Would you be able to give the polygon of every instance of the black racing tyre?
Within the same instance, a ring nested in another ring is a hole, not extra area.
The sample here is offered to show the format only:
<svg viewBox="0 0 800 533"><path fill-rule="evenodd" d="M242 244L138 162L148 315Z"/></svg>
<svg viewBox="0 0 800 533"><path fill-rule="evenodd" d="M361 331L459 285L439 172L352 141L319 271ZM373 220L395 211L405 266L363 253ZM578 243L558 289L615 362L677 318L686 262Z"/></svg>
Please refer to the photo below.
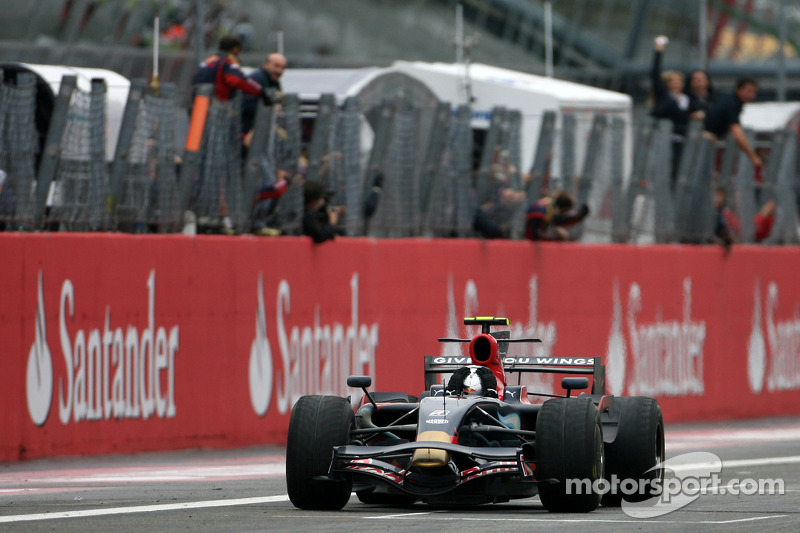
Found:
<svg viewBox="0 0 800 533"><path fill-rule="evenodd" d="M398 505L403 506L412 504L417 500L414 496L403 494L399 494L377 493L371 490L364 490L356 493L359 501L366 504L387 505Z"/></svg>
<svg viewBox="0 0 800 533"><path fill-rule="evenodd" d="M294 406L291 414L288 432L286 459L286 475L288 495L292 503L298 508L312 510L341 510L349 500L352 488L352 479L342 480L314 479L320 476L327 476L331 461L333 447L348 444L350 430L354 424L354 412L349 402L342 397L313 395L301 397Z"/></svg>
<svg viewBox="0 0 800 533"><path fill-rule="evenodd" d="M589 397L551 399L545 402L538 413L536 425L536 477L540 481L538 486L540 501L549 512L589 512L597 508L600 502L600 493L593 490L598 487L596 481L603 477L604 467L604 451L600 414ZM574 480L583 484L578 486L566 480Z"/></svg>
<svg viewBox="0 0 800 533"><path fill-rule="evenodd" d="M617 434L613 442L606 444L606 477L611 482L609 486L614 488L612 476L618 479L617 490L604 494L602 501L603 506L619 506L623 497L626 501L635 502L644 501L657 496L664 477L663 465L657 468L665 459L665 448L663 418L659 404L655 399L648 397L615 397L613 410L620 412ZM621 483L625 480L637 480L636 487L647 489L631 494L624 494L625 485Z"/></svg>

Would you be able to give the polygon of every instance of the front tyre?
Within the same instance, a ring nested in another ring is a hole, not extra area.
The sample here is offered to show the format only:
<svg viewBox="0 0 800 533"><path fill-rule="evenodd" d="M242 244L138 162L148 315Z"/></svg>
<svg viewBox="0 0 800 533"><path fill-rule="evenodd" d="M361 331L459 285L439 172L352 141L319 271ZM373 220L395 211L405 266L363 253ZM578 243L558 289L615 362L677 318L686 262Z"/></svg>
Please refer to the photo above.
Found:
<svg viewBox="0 0 800 533"><path fill-rule="evenodd" d="M604 475L604 450L600 414L589 397L553 399L546 401L539 411L536 424L536 447L537 453L536 474L540 499L545 508L551 512L590 512L597 508L600 502L600 494L596 491L597 483Z"/></svg>
<svg viewBox="0 0 800 533"><path fill-rule="evenodd" d="M313 395L301 397L294 406L291 414L288 432L286 459L286 474L288 495L292 503L300 509L315 510L338 510L343 508L349 500L352 488L352 479L341 480L321 479L322 476L327 476L332 458L332 451L334 447L348 444L350 430L354 424L354 412L349 402L342 397Z"/></svg>

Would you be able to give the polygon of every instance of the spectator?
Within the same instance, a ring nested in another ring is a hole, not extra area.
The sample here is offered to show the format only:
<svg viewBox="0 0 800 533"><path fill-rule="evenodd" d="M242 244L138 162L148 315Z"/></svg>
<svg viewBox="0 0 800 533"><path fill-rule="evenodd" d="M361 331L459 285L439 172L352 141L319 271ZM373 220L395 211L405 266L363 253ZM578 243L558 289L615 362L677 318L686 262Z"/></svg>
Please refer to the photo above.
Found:
<svg viewBox="0 0 800 533"><path fill-rule="evenodd" d="M652 89L654 94L654 102L651 112L652 116L658 119L668 119L673 123L672 140L671 177L673 185L678 171L680 159L690 117L690 97L683 92L684 77L679 71L671 70L662 72L661 68L663 52L668 43L668 38L662 35L654 38L654 53L651 74Z"/></svg>
<svg viewBox="0 0 800 533"><path fill-rule="evenodd" d="M240 39L234 36L225 36L220 40L218 53L207 58L199 66L193 78L193 84L214 83L216 100L229 101L234 95L236 90L240 90L244 93L261 97L268 106L271 101L269 94L261 85L252 79L248 79L240 69L238 57L241 52L242 46Z"/></svg>
<svg viewBox="0 0 800 533"><path fill-rule="evenodd" d="M733 211L728 207L726 199L726 192L724 187L718 186L714 188L713 199L715 214L714 236L715 240L727 248L731 246L735 240L735 235L740 234L741 225L740 221Z"/></svg>
<svg viewBox="0 0 800 533"><path fill-rule="evenodd" d="M756 215L754 219L755 233L754 237L756 242L763 242L770 234L775 221L775 212L777 205L774 200L768 200Z"/></svg>
<svg viewBox="0 0 800 533"><path fill-rule="evenodd" d="M510 183L512 175L516 173L516 166L510 163L508 150L502 150L499 155L499 161L492 165L492 176L486 201L477 208L473 220L473 229L481 236L488 239L503 238L509 238L511 221L516 212L516 208L525 203L526 195L524 191L513 189Z"/></svg>
<svg viewBox="0 0 800 533"><path fill-rule="evenodd" d="M290 173L282 169L278 169L276 178L278 180L268 185L262 185L258 191L253 212L252 230L254 234L262 236L277 236L281 234L278 213L278 205L280 199L288 189L290 185Z"/></svg>
<svg viewBox="0 0 800 533"><path fill-rule="evenodd" d="M704 120L707 112L713 100L714 94L710 79L706 71L699 69L695 69L688 74L687 81L684 91L688 96L690 100L690 115L693 120Z"/></svg>
<svg viewBox="0 0 800 533"><path fill-rule="evenodd" d="M376 211L383 193L382 185L385 178L382 172L377 171L374 176L371 188L364 202L364 209L363 209L365 220L368 221Z"/></svg>
<svg viewBox="0 0 800 533"><path fill-rule="evenodd" d="M282 101L282 88L280 83L280 79L287 65L287 60L281 53L271 53L264 62L260 68L253 71L247 78L265 88L269 95L270 102L274 103ZM245 95L242 102L242 116L241 125L243 134L247 134L252 131L254 124L257 105L257 97Z"/></svg>
<svg viewBox="0 0 800 533"><path fill-rule="evenodd" d="M762 164L761 158L751 146L740 123L740 114L744 105L755 100L757 93L757 83L754 78L746 76L737 80L735 92L722 95L716 99L707 112L704 125L707 137L716 140L721 140L730 132L733 136L738 146L747 155L758 173Z"/></svg>
<svg viewBox="0 0 800 533"><path fill-rule="evenodd" d="M574 210L575 200L569 192L557 192L552 195L533 202L528 209L526 216L526 237L531 241L544 240L551 240L560 241L569 240L570 236L567 228L583 220L590 212L589 207L584 204L578 210Z"/></svg>
<svg viewBox="0 0 800 533"><path fill-rule="evenodd" d="M715 225L714 236L717 241L727 247L741 238L741 223L737 215L728 207L726 199L726 190L719 186L714 188ZM768 200L754 217L754 242L763 242L770 234L775 221L775 213L777 205L774 200Z"/></svg>
<svg viewBox="0 0 800 533"><path fill-rule="evenodd" d="M344 235L344 229L338 225L339 218L344 212L344 206L331 206L327 204L329 196L323 185L315 181L306 181L304 185L304 197L305 207L303 219L303 234L311 237L316 244L333 239L338 235Z"/></svg>

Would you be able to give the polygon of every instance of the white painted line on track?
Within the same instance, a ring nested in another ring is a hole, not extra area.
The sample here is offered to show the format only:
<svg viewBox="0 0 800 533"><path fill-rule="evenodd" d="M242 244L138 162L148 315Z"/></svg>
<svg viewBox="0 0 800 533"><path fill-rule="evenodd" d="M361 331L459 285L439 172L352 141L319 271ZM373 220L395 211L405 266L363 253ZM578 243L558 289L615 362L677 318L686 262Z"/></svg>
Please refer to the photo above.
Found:
<svg viewBox="0 0 800 533"><path fill-rule="evenodd" d="M783 457L775 457L731 460L726 460L722 461L722 468L734 468L756 466L764 466L777 465L796 464L800 463L800 456L785 456ZM668 469L676 472L691 471L701 469L707 469L714 465L709 462L701 462L699 463L690 463L675 465Z"/></svg>
<svg viewBox="0 0 800 533"><path fill-rule="evenodd" d="M398 519L409 518L421 515L428 515L433 513L435 511L430 511L426 512L404 513L399 514L389 515L379 515L375 516L363 517L365 519Z"/></svg>
<svg viewBox="0 0 800 533"><path fill-rule="evenodd" d="M0 524L20 522L118 515L152 512L239 506L290 501L287 494L274 496L246 498L227 500L216 500L153 505L95 509L61 512L39 513L5 516L0 516ZM454 516L450 514L446 517L435 517L427 516L440 511L421 512L368 516L362 519L382 520L405 520L421 518L425 516L427 520L438 520L526 522L589 523L634 523L640 520L632 519L573 518L567 519L538 516L531 518L499 518L494 515L483 517L474 517ZM648 522L663 524L730 524L781 518L787 515L760 516L728 520L697 520L691 521L677 520L648 520Z"/></svg>
<svg viewBox="0 0 800 533"><path fill-rule="evenodd" d="M790 442L800 440L800 425L793 423L792 424L758 428L732 428L728 427L707 429L666 429L666 450L671 451L694 449L707 449L723 447L733 447L759 445L766 443Z"/></svg>
<svg viewBox="0 0 800 533"><path fill-rule="evenodd" d="M483 521L522 522L539 523L543 522L556 523L596 523L623 524L643 523L691 525L698 524L728 524L782 518L787 515L780 515L760 516L747 518L727 520L656 520L650 519L646 520L633 518L623 519L565 518L552 518L544 516L538 516L527 518L504 518L491 515L484 517L470 517L449 515L445 517L427 517L426 520L455 521L469 521L476 522ZM378 516L364 517L364 519L371 519L392 518L401 520L406 519L403 514L393 516Z"/></svg>
<svg viewBox="0 0 800 533"><path fill-rule="evenodd" d="M285 462L269 457L267 460L242 463L223 464L219 463L178 465L163 465L75 468L55 470L7 472L0 473L0 486L23 483L47 485L68 483L87 484L179 482L208 481L218 481L257 478L277 477L285 475Z"/></svg>
<svg viewBox="0 0 800 533"><path fill-rule="evenodd" d="M0 523L49 520L55 519L88 517L127 514L147 512L168 511L205 508L236 506L289 501L288 495L278 495L280 496L259 497L225 500L216 500L153 505L84 510L63 512L41 513L6 516L0 516Z"/></svg>
<svg viewBox="0 0 800 533"><path fill-rule="evenodd" d="M764 516L747 518L727 520L721 521L704 521L698 523L726 524L746 522L761 520L765 520L773 518L781 518L787 515L773 515L771 516Z"/></svg>

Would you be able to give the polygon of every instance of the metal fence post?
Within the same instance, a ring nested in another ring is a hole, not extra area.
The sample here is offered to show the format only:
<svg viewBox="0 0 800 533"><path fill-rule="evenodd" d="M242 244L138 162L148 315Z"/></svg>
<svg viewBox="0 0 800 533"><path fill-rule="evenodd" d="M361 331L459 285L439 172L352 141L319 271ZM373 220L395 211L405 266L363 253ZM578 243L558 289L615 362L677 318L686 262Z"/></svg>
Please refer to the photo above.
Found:
<svg viewBox="0 0 800 533"><path fill-rule="evenodd" d="M612 120L611 133L611 196L612 224L611 233L612 241L622 243L627 241L630 236L630 206L627 201L627 195L624 186L625 177L623 173L625 122L622 118L616 117ZM629 182L627 187L632 187L633 183Z"/></svg>
<svg viewBox="0 0 800 533"><path fill-rule="evenodd" d="M37 175L36 196L34 208L34 228L39 228L43 221L48 195L51 185L55 178L60 152L62 138L67 121L71 97L77 86L77 77L73 75L64 75L62 80L50 120L48 131Z"/></svg>
<svg viewBox="0 0 800 533"><path fill-rule="evenodd" d="M372 147L370 152L367 175L374 175L379 172L383 173L385 168L385 160L391 140L392 129L395 113L395 106L392 99L385 98L382 102L379 110L376 114L378 124L374 125L375 133ZM366 235L376 236L379 232L376 224L371 224L364 229ZM386 192L384 192L384 199L376 212L374 218L377 218L386 207ZM368 182L368 180L364 180L362 188L362 198L367 195L371 186ZM386 174L384 184L384 191L385 191L391 177Z"/></svg>
<svg viewBox="0 0 800 533"><path fill-rule="evenodd" d="M652 117L646 117L637 129L634 141L632 169L625 193L624 207L622 209L624 219L620 221L615 242L625 242L636 238L636 234L643 223L640 219L639 212L644 210L643 202L637 200L645 190L648 177L647 166L652 151L651 146L655 121ZM615 203L615 218L618 207Z"/></svg>
<svg viewBox="0 0 800 533"><path fill-rule="evenodd" d="M561 181L563 190L572 191L574 186L575 170L575 136L577 120L574 114L570 113L563 113L561 117L561 139L560 162ZM530 201L534 199L529 197Z"/></svg>
<svg viewBox="0 0 800 533"><path fill-rule="evenodd" d="M269 166L274 176L275 168L274 164L275 158L268 148L272 145L270 141L274 134L273 126L275 109L271 106L267 107L260 100L257 104L252 137L244 167L242 194L240 212L248 215L252 215L255 196L262 183L262 172L265 166ZM251 216L243 216L238 229L240 233L248 230L247 224Z"/></svg>
<svg viewBox="0 0 800 533"><path fill-rule="evenodd" d="M447 148L448 135L451 125L451 116L453 112L449 103L440 102L434 114L430 141L425 151L424 162L420 178L420 200L418 208L422 219L420 234L427 236L432 236L431 230L432 214L434 205L431 201L432 192L437 182L443 154Z"/></svg>
<svg viewBox="0 0 800 533"><path fill-rule="evenodd" d="M529 201L535 201L540 198L550 185L547 181L550 176L551 166L555 136L555 127L556 113L551 110L547 110L542 116L539 134L535 148L535 156L529 172L531 178L527 186L527 196Z"/></svg>
<svg viewBox="0 0 800 533"><path fill-rule="evenodd" d="M494 107L492 111L490 126L486 134L481 155L480 164L477 171L476 182L477 199L479 205L483 203L487 200L487 193L492 170L492 164L500 146L501 142L502 129L506 121L507 111L506 107Z"/></svg>
<svg viewBox="0 0 800 533"><path fill-rule="evenodd" d="M179 231L183 212L179 202L179 184L177 178L175 154L175 138L172 112L175 108L177 96L175 84L171 83L161 83L159 96L149 95L145 97L146 106L155 108L157 127L155 135L156 161L157 167L155 188L157 196L155 203L156 211L148 220L157 226L157 230L161 233L165 233Z"/></svg>
<svg viewBox="0 0 800 533"><path fill-rule="evenodd" d="M106 154L105 127L106 109L105 105L107 88L105 78L93 78L91 82L90 117L89 178L89 189L85 209L85 226L87 230L92 231L108 229L109 212L108 191L108 175L106 171Z"/></svg>
<svg viewBox="0 0 800 533"><path fill-rule="evenodd" d="M648 171L652 183L654 210L653 232L655 243L665 243L673 241L675 237L674 202L674 197L672 189L672 166L673 162L672 153L672 139L673 123L668 120L659 120L653 134L650 146L650 153Z"/></svg>
<svg viewBox="0 0 800 533"><path fill-rule="evenodd" d="M129 93L121 123L109 180L109 189L112 224L113 228L116 224L115 218L120 197L122 182L127 169L129 153L132 145L137 119L139 114L141 101L147 86L146 80L138 78L131 81Z"/></svg>
<svg viewBox="0 0 800 533"><path fill-rule="evenodd" d="M783 142L783 147L780 160L777 164L778 169L776 174L775 195L777 206L774 225L770 235L764 241L769 244L796 244L800 243L797 199L794 194L794 182L796 178L797 150L798 136L792 128L784 129ZM762 198L762 206L765 199Z"/></svg>
<svg viewBox="0 0 800 533"><path fill-rule="evenodd" d="M191 118L189 131L187 135L186 143L182 160L179 182L179 202L181 213L189 208L193 185L197 178L201 156L202 141L205 134L205 127L210 101L214 88L212 84L202 84L197 87Z"/></svg>
<svg viewBox="0 0 800 533"><path fill-rule="evenodd" d="M317 116L314 123L314 129L308 152L308 165L306 176L306 181L322 181L325 186L329 185L328 175L324 176L320 176L320 171L323 165L323 158L331 155L329 141L332 129L335 123L335 117L334 115L336 106L335 95L331 94L322 94L318 106Z"/></svg>
<svg viewBox="0 0 800 533"><path fill-rule="evenodd" d="M582 173L579 180L576 198L578 205L584 204L588 204L593 184L597 172L600 153L607 124L606 116L595 112L592 124L585 156ZM581 224L572 230L573 236L579 238L583 235L585 224Z"/></svg>

